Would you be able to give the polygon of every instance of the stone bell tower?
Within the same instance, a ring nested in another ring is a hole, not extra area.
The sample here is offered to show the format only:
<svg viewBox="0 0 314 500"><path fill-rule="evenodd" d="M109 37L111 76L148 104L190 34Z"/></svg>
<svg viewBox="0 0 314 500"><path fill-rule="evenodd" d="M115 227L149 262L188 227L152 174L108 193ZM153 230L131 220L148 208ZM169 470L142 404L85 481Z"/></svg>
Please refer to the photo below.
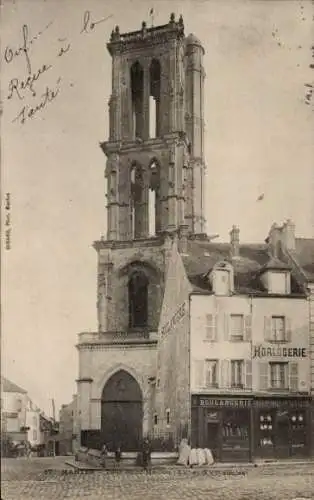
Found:
<svg viewBox="0 0 314 500"><path fill-rule="evenodd" d="M193 35L185 37L182 15L176 23L173 13L168 24L148 29L143 21L141 30L122 34L117 26L107 46L112 59L112 92L109 104L110 126L109 141L101 145L108 159L106 173L108 181L108 240L128 241L184 228L190 233L204 233L204 137L203 94L204 72L202 61L204 51L198 39Z"/></svg>
<svg viewBox="0 0 314 500"><path fill-rule="evenodd" d="M153 401L153 381L156 374L156 357L157 335L164 290L165 273L172 235L176 234L183 239L205 234L204 205L204 140L203 95L204 72L202 62L204 50L195 35L185 36L182 15L177 21L172 13L166 25L149 28L143 22L140 30L121 34L118 26L112 33L107 47L112 60L112 91L109 103L109 140L100 145L107 158L105 174L107 178L107 238L93 243L98 255L97 306L98 316L98 331L82 333L78 344L79 356L78 398L80 415L81 443L88 446L119 437L125 450L134 448L144 434L151 428Z"/></svg>

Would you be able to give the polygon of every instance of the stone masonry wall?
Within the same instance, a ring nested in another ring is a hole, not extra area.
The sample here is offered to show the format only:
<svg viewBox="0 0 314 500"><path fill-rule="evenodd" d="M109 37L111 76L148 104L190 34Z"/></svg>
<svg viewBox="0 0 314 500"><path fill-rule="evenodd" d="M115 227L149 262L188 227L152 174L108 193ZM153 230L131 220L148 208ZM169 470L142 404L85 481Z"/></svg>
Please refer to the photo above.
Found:
<svg viewBox="0 0 314 500"><path fill-rule="evenodd" d="M187 280L181 258L178 252L176 243L174 243L168 269L158 337L157 370L155 409L158 424L154 427L156 432L166 433L168 431L172 432L176 439L180 439L182 432L188 433L190 400L189 383L189 296L190 286ZM170 420L167 424L167 410L170 410Z"/></svg>

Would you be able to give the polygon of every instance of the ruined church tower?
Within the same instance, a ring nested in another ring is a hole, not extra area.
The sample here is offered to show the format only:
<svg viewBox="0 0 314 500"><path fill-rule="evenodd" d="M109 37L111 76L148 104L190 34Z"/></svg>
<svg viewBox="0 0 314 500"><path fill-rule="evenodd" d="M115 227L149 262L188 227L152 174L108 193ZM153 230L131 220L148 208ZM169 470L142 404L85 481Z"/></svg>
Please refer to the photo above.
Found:
<svg viewBox="0 0 314 500"><path fill-rule="evenodd" d="M194 35L185 36L182 15L177 21L172 13L167 24L149 28L143 22L140 30L124 33L116 26L107 45L112 61L112 91L109 102L109 139L100 145L106 157L107 201L107 238L93 243L98 255L97 302L98 332L80 334L78 393L80 417L81 445L92 446L102 441L114 443L119 438L125 450L136 448L141 438L151 428L153 388L156 368L156 350L159 319L163 297L165 273L171 239L175 233L180 241L191 237L196 238L205 234L204 203L204 112L203 105L204 89L203 47Z"/></svg>

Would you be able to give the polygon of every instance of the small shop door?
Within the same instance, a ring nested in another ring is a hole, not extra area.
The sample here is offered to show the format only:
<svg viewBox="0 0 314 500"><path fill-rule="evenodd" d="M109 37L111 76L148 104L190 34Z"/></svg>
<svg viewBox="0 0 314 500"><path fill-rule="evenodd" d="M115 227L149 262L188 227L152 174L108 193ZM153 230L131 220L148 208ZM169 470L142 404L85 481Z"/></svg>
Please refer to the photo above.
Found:
<svg viewBox="0 0 314 500"><path fill-rule="evenodd" d="M220 459L219 455L220 443L219 444L220 429L219 422L212 421L208 421L210 422L207 422L207 438L206 445L211 451L215 460L219 460Z"/></svg>
<svg viewBox="0 0 314 500"><path fill-rule="evenodd" d="M278 411L276 421L276 433L275 440L276 456L279 458L287 458L290 456L291 450L290 425L288 411Z"/></svg>

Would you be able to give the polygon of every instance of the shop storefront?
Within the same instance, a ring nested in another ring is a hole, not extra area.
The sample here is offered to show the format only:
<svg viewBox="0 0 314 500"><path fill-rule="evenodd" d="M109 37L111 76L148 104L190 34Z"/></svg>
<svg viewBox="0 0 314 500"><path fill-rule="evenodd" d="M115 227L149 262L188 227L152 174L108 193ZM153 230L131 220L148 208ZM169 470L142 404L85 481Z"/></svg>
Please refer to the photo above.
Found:
<svg viewBox="0 0 314 500"><path fill-rule="evenodd" d="M311 422L310 399L305 397L293 398L267 398L254 396L250 397L243 397L200 395L193 395L191 411L191 443L192 447L210 448L216 461L231 462L251 461L255 458L295 458L309 456L311 451Z"/></svg>
<svg viewBox="0 0 314 500"><path fill-rule="evenodd" d="M251 453L252 445L251 430L252 416L252 401L250 398L206 396L192 396L191 431L191 443L192 447L199 447L211 449L216 461L228 462L249 461L253 458Z"/></svg>
<svg viewBox="0 0 314 500"><path fill-rule="evenodd" d="M310 438L311 434L310 411L310 400L306 398L254 398L253 408L254 416L254 455L263 458L292 458L308 456L310 452Z"/></svg>

